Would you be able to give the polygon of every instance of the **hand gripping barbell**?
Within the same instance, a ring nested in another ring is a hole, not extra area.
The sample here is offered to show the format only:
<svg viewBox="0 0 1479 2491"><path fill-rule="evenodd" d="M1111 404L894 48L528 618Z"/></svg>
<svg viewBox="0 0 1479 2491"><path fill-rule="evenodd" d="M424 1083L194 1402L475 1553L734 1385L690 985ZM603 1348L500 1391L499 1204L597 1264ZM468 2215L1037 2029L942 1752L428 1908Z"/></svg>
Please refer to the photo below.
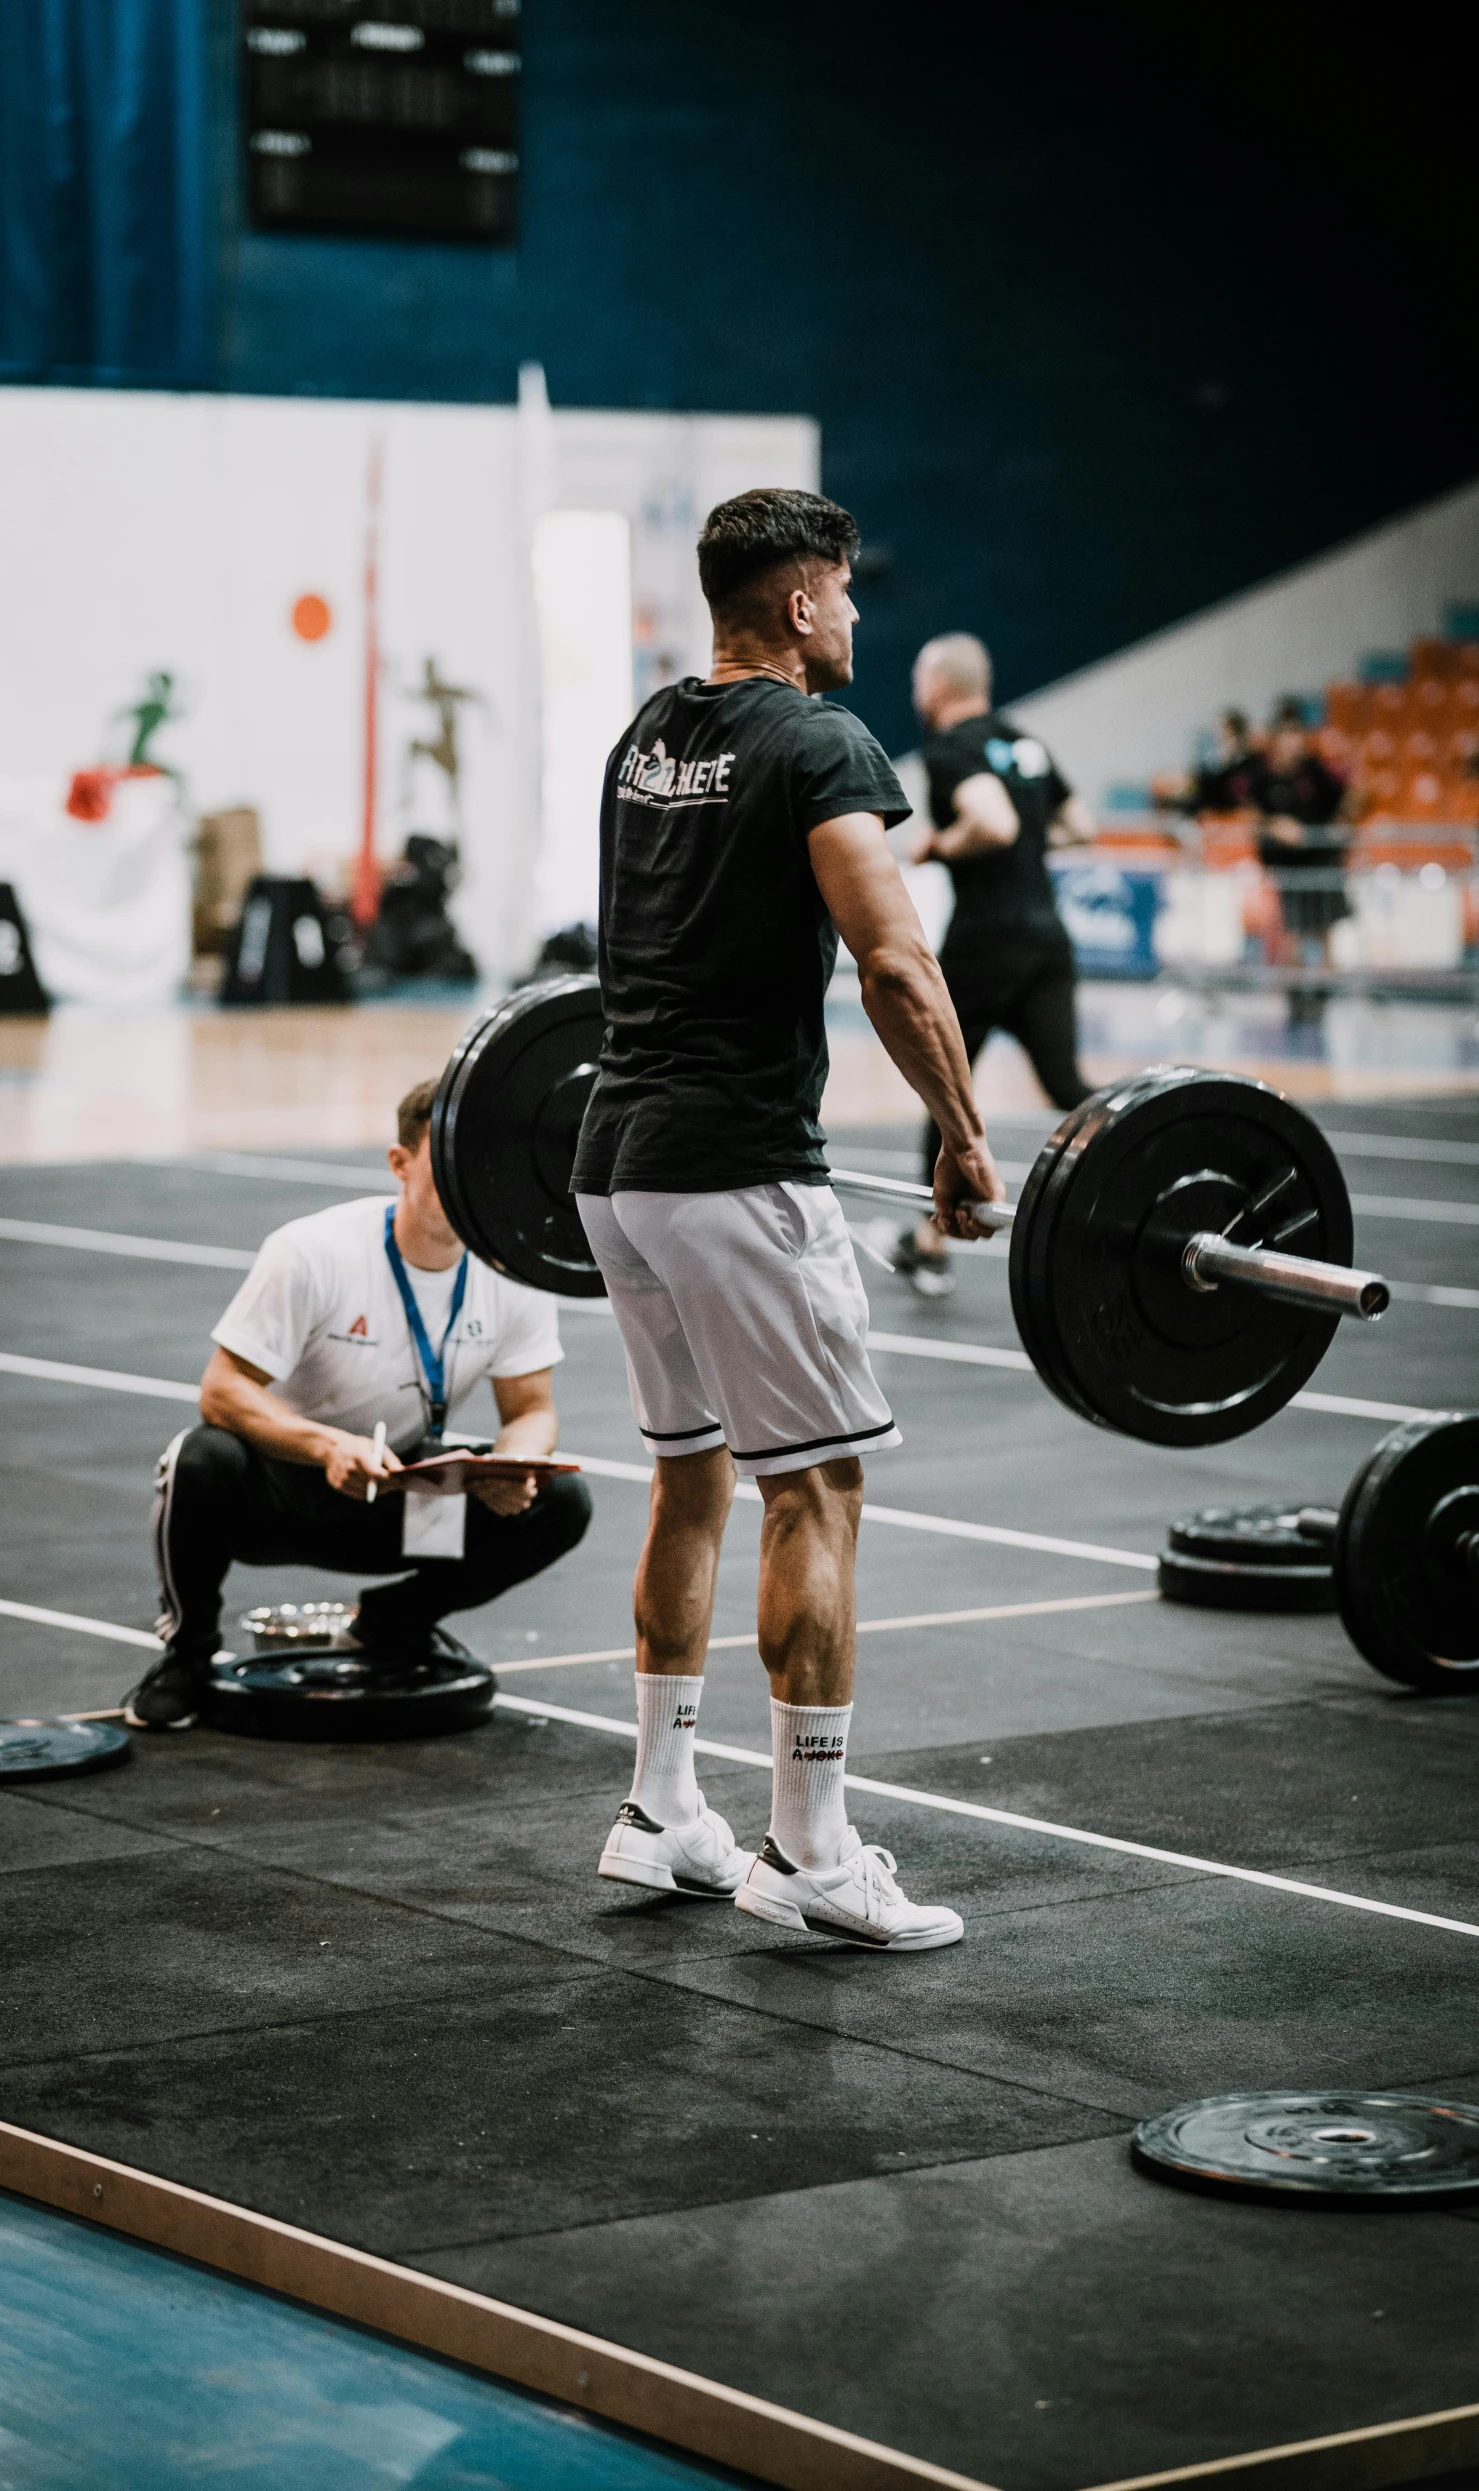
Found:
<svg viewBox="0 0 1479 2491"><path fill-rule="evenodd" d="M1019 1333L1038 1373L1065 1404L1097 1424L1165 1446L1210 1444L1245 1433L1282 1408L1313 1373L1344 1314L1368 1321L1383 1313L1391 1294L1380 1276L1350 1269L1353 1235L1349 1197L1333 1150L1313 1121L1267 1085L1237 1076L1175 1066L1152 1068L1099 1091L1061 1121L1033 1164L1016 1207L979 1205L981 1224L1010 1231L1010 1289ZM601 1050L603 1024L597 980L579 975L520 990L471 1027L446 1066L432 1110L431 1147L437 1188L452 1225L479 1258L527 1285L579 1298L605 1294L569 1189L574 1151ZM834 1170L838 1191L919 1211L930 1205L925 1187Z"/></svg>

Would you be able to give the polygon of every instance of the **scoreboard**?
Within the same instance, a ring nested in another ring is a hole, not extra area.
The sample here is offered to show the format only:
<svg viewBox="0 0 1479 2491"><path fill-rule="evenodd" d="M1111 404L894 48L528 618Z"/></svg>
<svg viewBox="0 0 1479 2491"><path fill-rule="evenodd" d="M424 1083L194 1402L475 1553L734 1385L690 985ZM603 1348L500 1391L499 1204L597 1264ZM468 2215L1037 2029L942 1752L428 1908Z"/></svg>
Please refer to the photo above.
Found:
<svg viewBox="0 0 1479 2491"><path fill-rule="evenodd" d="M271 231L508 243L517 237L521 0L243 0L244 91L250 208L253 225Z"/></svg>

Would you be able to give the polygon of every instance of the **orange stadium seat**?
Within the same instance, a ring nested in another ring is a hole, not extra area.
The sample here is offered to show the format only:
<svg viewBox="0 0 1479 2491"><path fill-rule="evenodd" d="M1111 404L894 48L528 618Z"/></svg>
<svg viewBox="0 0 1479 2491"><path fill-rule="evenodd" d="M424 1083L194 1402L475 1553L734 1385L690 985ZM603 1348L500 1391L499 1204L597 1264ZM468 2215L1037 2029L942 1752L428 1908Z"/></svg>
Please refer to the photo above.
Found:
<svg viewBox="0 0 1479 2491"><path fill-rule="evenodd" d="M1457 670L1456 657L1457 643L1426 636L1413 642L1410 651L1410 666L1414 681L1448 681Z"/></svg>
<svg viewBox="0 0 1479 2491"><path fill-rule="evenodd" d="M1394 728L1405 724L1410 704L1410 686L1406 683L1381 682L1372 687L1371 713L1374 722Z"/></svg>
<svg viewBox="0 0 1479 2491"><path fill-rule="evenodd" d="M1356 683L1340 682L1329 684L1325 693L1327 725L1347 737L1357 736L1370 722L1370 687Z"/></svg>

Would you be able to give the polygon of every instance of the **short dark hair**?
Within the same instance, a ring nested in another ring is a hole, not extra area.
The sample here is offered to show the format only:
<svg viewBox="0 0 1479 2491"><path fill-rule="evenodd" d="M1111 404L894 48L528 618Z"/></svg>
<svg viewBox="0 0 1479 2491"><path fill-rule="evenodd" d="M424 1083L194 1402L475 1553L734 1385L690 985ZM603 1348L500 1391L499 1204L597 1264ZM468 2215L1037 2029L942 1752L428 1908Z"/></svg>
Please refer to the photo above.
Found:
<svg viewBox="0 0 1479 2491"><path fill-rule="evenodd" d="M398 1143L404 1149L414 1152L419 1148L422 1136L429 1127L433 1105L439 1086L439 1076L431 1076L420 1082L404 1095L398 1104L396 1114Z"/></svg>
<svg viewBox="0 0 1479 2491"><path fill-rule="evenodd" d="M788 488L753 489L717 506L710 512L698 543L699 574L703 593L712 610L727 607L759 577L790 561L813 559L835 564L851 559L859 549L859 530L850 513L822 496Z"/></svg>

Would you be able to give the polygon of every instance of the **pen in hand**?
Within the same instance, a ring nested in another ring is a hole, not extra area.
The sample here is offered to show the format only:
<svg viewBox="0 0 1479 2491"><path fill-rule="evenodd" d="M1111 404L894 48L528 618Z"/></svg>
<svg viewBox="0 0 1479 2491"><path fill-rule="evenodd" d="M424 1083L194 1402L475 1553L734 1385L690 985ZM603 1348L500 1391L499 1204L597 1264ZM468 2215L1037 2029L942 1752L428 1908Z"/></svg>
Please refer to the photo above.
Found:
<svg viewBox="0 0 1479 2491"><path fill-rule="evenodd" d="M377 1469L381 1462L385 1449L387 1434L386 1423L382 1420L376 1423L373 1436L373 1455ZM378 1483L373 1477L367 1484L366 1499L367 1504L374 1504L377 1495Z"/></svg>

